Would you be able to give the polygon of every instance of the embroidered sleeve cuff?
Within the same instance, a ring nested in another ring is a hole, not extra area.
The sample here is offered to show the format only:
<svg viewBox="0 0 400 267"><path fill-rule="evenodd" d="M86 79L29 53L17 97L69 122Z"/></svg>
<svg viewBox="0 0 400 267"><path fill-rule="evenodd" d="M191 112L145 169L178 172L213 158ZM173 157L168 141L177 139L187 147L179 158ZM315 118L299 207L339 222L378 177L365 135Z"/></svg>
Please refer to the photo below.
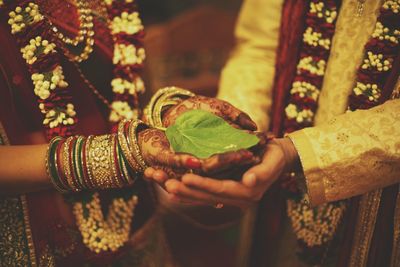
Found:
<svg viewBox="0 0 400 267"><path fill-rule="evenodd" d="M322 171L319 166L319 162L317 156L312 147L311 143L308 138L304 131L297 131L288 135L295 147L298 153L304 173L306 185L306 191L308 195L310 204L312 206L318 205L326 202L325 194L325 190L323 180L323 175Z"/></svg>

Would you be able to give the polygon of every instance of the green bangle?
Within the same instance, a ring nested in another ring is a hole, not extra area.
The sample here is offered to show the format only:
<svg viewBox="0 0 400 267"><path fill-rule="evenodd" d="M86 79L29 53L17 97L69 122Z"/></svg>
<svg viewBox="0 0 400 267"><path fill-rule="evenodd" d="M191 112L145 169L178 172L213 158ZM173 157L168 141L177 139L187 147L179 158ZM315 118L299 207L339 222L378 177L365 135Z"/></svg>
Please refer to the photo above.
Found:
<svg viewBox="0 0 400 267"><path fill-rule="evenodd" d="M137 131L140 126L143 125L147 127L148 127L145 123L140 120L135 120L130 122L128 133L129 134L128 139L131 139L130 146L131 144L133 155L134 157L139 164L141 168L140 172L143 172L147 167L147 165L142 156L138 141L137 135Z"/></svg>
<svg viewBox="0 0 400 267"><path fill-rule="evenodd" d="M50 179L52 183L56 190L62 193L66 193L70 191L62 185L57 169L57 147L59 143L63 138L58 136L53 138L50 142L48 146L47 157L47 172Z"/></svg>
<svg viewBox="0 0 400 267"><path fill-rule="evenodd" d="M135 182L139 175L139 172L136 172L133 168L132 169L128 163L127 159L126 159L124 154L121 149L118 151L120 163L120 167L123 173L128 184L132 184Z"/></svg>
<svg viewBox="0 0 400 267"><path fill-rule="evenodd" d="M76 181L81 190L82 189L86 188L83 180L83 173L81 165L82 163L81 157L81 153L82 145L84 138L83 136L79 136L76 141L74 145L72 156L72 158L74 165L73 171L76 178Z"/></svg>

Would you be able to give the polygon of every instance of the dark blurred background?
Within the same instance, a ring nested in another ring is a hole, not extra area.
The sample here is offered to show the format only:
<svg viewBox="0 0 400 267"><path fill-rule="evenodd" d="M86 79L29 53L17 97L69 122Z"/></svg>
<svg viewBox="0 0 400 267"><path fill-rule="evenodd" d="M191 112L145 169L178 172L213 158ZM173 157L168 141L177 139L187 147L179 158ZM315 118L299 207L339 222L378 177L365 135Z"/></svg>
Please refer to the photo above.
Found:
<svg viewBox="0 0 400 267"><path fill-rule="evenodd" d="M144 23L147 27L145 43L147 51L146 75L151 92L161 87L172 85L183 87L207 95L215 94L220 71L225 62L233 43L233 31L238 11L242 2L238 0L138 0L139 5Z"/></svg>
<svg viewBox="0 0 400 267"><path fill-rule="evenodd" d="M142 18L146 28L145 44L147 57L145 74L149 95L160 88L173 85L189 89L197 93L210 96L216 95L220 72L234 44L233 34L237 16L241 4L241 0L138 0ZM189 208L169 207L166 211L164 225L167 231L168 242L179 265L183 267L221 267L240 266L238 258L243 256L243 248L240 241L240 211L226 207L217 210L212 207L200 208Z"/></svg>

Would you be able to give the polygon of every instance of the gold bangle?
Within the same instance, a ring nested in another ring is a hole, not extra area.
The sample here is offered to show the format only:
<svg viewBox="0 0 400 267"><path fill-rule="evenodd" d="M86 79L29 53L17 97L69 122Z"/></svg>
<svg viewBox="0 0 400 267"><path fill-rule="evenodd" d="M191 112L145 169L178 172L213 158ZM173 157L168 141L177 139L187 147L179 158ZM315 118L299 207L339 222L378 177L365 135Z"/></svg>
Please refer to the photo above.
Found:
<svg viewBox="0 0 400 267"><path fill-rule="evenodd" d="M128 141L125 134L125 124L126 126L127 121L124 120L119 123L117 137L118 135L118 141L123 153L129 164L132 169L136 172L140 172L141 167L140 166L133 156L133 154L128 143L129 139ZM132 122L127 122L129 123L131 123Z"/></svg>
<svg viewBox="0 0 400 267"><path fill-rule="evenodd" d="M91 170L90 157L89 153L92 140L94 136L92 135L90 135L87 139L85 145L85 160L86 164L85 168L86 170L87 182L86 182L89 188L93 189L95 186L94 179L93 181L93 176Z"/></svg>
<svg viewBox="0 0 400 267"><path fill-rule="evenodd" d="M90 169L95 186L100 189L111 188L113 187L111 178L113 174L111 165L113 161L110 162L111 158L111 135L102 135L100 136L94 136L90 143L88 154L89 154L89 164L88 169Z"/></svg>
<svg viewBox="0 0 400 267"><path fill-rule="evenodd" d="M143 158L141 152L138 141L137 134L137 130L140 125L144 125L147 126L145 123L139 120L135 120L130 123L129 128L129 137L127 138L131 139L130 144L132 148L134 157L139 164L141 168L140 172L142 172L148 167Z"/></svg>
<svg viewBox="0 0 400 267"><path fill-rule="evenodd" d="M157 128L164 128L162 122L162 111L164 107L177 104L183 99L195 96L195 94L187 90L181 88L175 87L167 87L160 89L154 94L144 112L147 121L150 126Z"/></svg>
<svg viewBox="0 0 400 267"><path fill-rule="evenodd" d="M111 178L109 179L114 178L114 183L113 181L114 187L122 187L123 185L120 181L118 176L118 172L116 167L116 163L117 164L119 163L115 161L117 160L116 154L116 150L117 136L118 135L115 134L111 135L111 148L110 159L109 164L110 162L110 168L113 174L113 177L109 177Z"/></svg>

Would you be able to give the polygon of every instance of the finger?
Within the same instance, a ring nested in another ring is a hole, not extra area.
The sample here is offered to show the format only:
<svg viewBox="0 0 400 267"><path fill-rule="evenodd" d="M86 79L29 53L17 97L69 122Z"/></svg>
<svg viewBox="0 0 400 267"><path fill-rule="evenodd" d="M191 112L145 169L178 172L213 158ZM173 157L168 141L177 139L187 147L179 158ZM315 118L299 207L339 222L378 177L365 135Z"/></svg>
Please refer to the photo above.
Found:
<svg viewBox="0 0 400 267"><path fill-rule="evenodd" d="M208 206L209 204L204 202L198 201L190 198L186 198L173 194L169 193L167 197L169 201L173 202L173 203L189 205L194 206Z"/></svg>
<svg viewBox="0 0 400 267"><path fill-rule="evenodd" d="M173 202L177 203L181 203L186 204L197 206L210 206L209 202L203 201L199 201L192 198L182 197L184 196L172 194L169 193L168 195L168 199Z"/></svg>
<svg viewBox="0 0 400 267"><path fill-rule="evenodd" d="M184 199L188 201L200 203L205 204L212 206L216 205L218 203L222 203L226 205L229 205L241 207L245 207L250 205L250 201L245 200L228 198L194 189L187 186L183 183L177 180L170 180L165 183L166 190L177 197Z"/></svg>
<svg viewBox="0 0 400 267"><path fill-rule="evenodd" d="M247 150L243 149L238 151L228 152L220 154L215 155L209 158L202 161L202 170L207 173L211 173L215 171L221 171L235 167L246 165L254 164L259 161L254 157L253 153Z"/></svg>
<svg viewBox="0 0 400 267"><path fill-rule="evenodd" d="M217 198L213 201L210 200L212 196L210 196L207 200L201 201L196 200L198 199L194 199L191 197L187 197L180 195L173 195L176 200L176 201L180 201L184 203L194 203L193 205L199 206L203 206L212 207L218 209L220 209L216 207L218 203L219 204L223 204L223 206L228 206L237 207L243 210L251 206L253 206L256 204L253 202L245 202L241 203L237 202L233 202L231 199L221 198Z"/></svg>
<svg viewBox="0 0 400 267"><path fill-rule="evenodd" d="M244 129L252 130L253 131L257 129L257 125L255 123L247 114L240 110L235 107L229 103L225 101L222 100L218 100L222 102L221 113L222 111L223 116L228 118L233 122L239 125L240 126Z"/></svg>
<svg viewBox="0 0 400 267"><path fill-rule="evenodd" d="M155 171L155 169L151 167L147 168L146 168L144 172L144 177L147 179L152 179L153 177L153 175Z"/></svg>
<svg viewBox="0 0 400 267"><path fill-rule="evenodd" d="M280 175L280 170L282 170L284 163L282 160L279 160L280 157L274 156L271 151L273 147L269 146L266 151L263 158L262 162L246 171L243 176L242 181L243 184L249 187L253 187L258 184L269 184L275 180L276 176Z"/></svg>
<svg viewBox="0 0 400 267"><path fill-rule="evenodd" d="M256 186L257 184L257 178L256 174L252 173L248 173L248 174L243 176L242 183L246 186L251 188Z"/></svg>
<svg viewBox="0 0 400 267"><path fill-rule="evenodd" d="M240 199L250 201L256 200L256 196L255 196L253 191L239 182L236 182L232 180L219 180L211 178L203 177L198 175L192 174L185 174L182 178L183 184L191 188L204 191L218 196L229 198Z"/></svg>
<svg viewBox="0 0 400 267"><path fill-rule="evenodd" d="M202 165L200 160L197 158L188 154L179 153L175 153L170 151L163 151L157 155L156 161L160 164L166 166L173 168L181 168L196 169L200 169Z"/></svg>
<svg viewBox="0 0 400 267"><path fill-rule="evenodd" d="M241 126L243 129L247 129L253 131L257 130L257 126L255 122L251 119L249 115L243 112L241 112L237 117L234 122Z"/></svg>
<svg viewBox="0 0 400 267"><path fill-rule="evenodd" d="M243 174L242 183L247 186L250 187L254 187L258 184L267 179L265 178L268 177L269 173L268 167L263 163L265 162L261 162L261 163L253 167L248 170Z"/></svg>
<svg viewBox="0 0 400 267"><path fill-rule="evenodd" d="M155 181L160 184L164 184L169 178L175 178L170 176L172 176L172 175L165 171L160 169L158 169L154 171L153 176L152 176Z"/></svg>

